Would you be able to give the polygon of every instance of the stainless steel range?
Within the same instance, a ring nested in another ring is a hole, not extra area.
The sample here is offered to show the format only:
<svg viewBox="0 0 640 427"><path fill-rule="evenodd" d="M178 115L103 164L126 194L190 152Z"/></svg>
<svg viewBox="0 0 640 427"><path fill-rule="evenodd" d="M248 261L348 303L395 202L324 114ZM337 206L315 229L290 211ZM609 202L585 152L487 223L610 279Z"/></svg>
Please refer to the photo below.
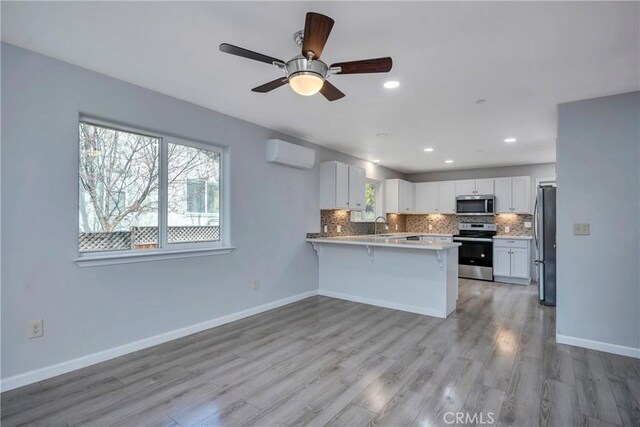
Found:
<svg viewBox="0 0 640 427"><path fill-rule="evenodd" d="M497 228L495 224L477 223L461 223L459 226L459 234L453 237L453 241L461 243L459 250L459 277L493 281L493 236L495 236Z"/></svg>

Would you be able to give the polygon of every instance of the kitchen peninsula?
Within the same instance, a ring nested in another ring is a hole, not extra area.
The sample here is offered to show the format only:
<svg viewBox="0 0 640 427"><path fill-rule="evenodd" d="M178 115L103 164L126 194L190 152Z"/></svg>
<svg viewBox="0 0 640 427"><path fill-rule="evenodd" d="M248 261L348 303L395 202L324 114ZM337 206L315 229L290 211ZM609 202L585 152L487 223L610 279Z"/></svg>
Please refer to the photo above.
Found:
<svg viewBox="0 0 640 427"><path fill-rule="evenodd" d="M308 238L319 258L319 293L326 296L443 318L455 311L458 292L458 243L454 243L421 238L417 240L408 240L406 234L399 235L338 237L326 238Z"/></svg>

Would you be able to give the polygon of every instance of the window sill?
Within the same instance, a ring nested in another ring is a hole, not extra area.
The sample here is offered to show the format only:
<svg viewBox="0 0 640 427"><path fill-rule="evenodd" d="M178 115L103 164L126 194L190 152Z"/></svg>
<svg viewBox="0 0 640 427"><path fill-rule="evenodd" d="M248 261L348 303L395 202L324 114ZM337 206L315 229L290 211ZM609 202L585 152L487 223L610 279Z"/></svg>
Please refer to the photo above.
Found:
<svg viewBox="0 0 640 427"><path fill-rule="evenodd" d="M235 250L235 247L216 247L212 248L203 248L175 250L151 251L146 251L142 250L138 253L127 253L91 255L81 256L75 259L75 263L81 267L90 267L133 263L157 261L174 259L228 254Z"/></svg>

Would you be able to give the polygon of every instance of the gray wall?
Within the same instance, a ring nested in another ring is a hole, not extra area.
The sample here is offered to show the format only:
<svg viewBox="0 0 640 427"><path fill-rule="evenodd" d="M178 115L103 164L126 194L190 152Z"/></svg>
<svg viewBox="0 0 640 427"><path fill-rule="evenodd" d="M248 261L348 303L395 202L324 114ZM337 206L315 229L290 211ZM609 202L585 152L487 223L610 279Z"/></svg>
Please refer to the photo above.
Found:
<svg viewBox="0 0 640 427"><path fill-rule="evenodd" d="M557 152L558 178L557 211L557 257L557 333L569 337L634 348L640 348L640 96L640 92L624 94L569 103L560 105ZM590 236L573 236L572 225L578 222L590 223L591 232Z"/></svg>
<svg viewBox="0 0 640 427"><path fill-rule="evenodd" d="M316 289L318 285L317 256L304 240L306 232L319 231L318 168L301 170L265 163L265 139L276 137L308 146L312 145L252 124L9 45L2 44L2 149L1 153L2 207L2 320L2 378L8 377L93 353ZM78 223L78 118L81 113L186 138L230 147L231 242L238 250L228 255L87 268L80 268L72 261L77 257ZM335 159L366 167L371 178L384 179L403 175L314 145L319 160ZM34 340L26 339L27 321L43 317L45 336ZM260 289L252 290L253 280L259 279Z"/></svg>

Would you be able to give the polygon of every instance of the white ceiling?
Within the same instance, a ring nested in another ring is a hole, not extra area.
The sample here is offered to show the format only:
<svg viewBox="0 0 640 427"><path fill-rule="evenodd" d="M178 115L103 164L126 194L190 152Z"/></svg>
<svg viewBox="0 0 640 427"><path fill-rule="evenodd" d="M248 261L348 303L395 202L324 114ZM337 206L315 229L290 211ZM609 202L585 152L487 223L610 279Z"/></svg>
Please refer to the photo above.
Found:
<svg viewBox="0 0 640 427"><path fill-rule="evenodd" d="M2 37L4 41L323 145L361 158L381 160L381 164L403 172L413 172L555 161L556 107L558 103L640 89L640 60L639 3L591 2L472 2L274 2L2 2ZM218 52L218 44L226 42L287 60L300 52L291 35L302 28L306 11L316 11L335 18L336 23L322 56L328 63L392 55L395 64L390 74L333 76L331 81L348 96L331 104L321 96L301 97L285 86L268 94L254 94L250 89L280 76L275 67ZM393 78L402 84L395 90L383 89L382 83ZM517 137L517 144L504 144L505 137ZM434 153L423 153L424 147L435 147ZM476 105L476 99L487 99L486 104ZM444 159L454 159L454 164L444 165ZM375 137L382 132L389 137Z"/></svg>

